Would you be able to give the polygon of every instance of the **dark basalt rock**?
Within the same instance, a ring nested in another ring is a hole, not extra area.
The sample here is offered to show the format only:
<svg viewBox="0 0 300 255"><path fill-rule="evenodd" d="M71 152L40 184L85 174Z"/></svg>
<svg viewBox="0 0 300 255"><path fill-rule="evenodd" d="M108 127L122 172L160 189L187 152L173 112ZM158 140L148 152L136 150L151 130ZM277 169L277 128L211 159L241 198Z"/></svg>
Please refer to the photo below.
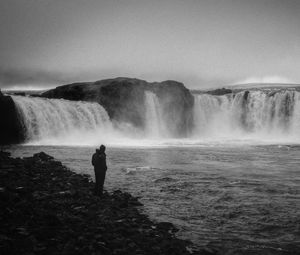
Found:
<svg viewBox="0 0 300 255"><path fill-rule="evenodd" d="M163 254L174 255L201 254L217 254L208 250L196 251L191 249L191 242L178 239L174 234L177 230L172 224L167 222L157 223L153 222L139 209L141 205L136 198L125 192L117 190L110 194L105 192L102 199L93 195L93 189L94 185L88 176L76 174L65 167L59 161L55 161L52 157L42 152L31 157L20 159L11 158L9 153L0 151L0 254L100 254L107 255L130 254L159 255Z"/></svg>
<svg viewBox="0 0 300 255"><path fill-rule="evenodd" d="M217 89L205 92L207 93L207 94L220 96L221 95L230 94L234 92L230 89L224 88L219 88L221 89Z"/></svg>
<svg viewBox="0 0 300 255"><path fill-rule="evenodd" d="M249 91L245 91L243 97L243 98L246 102L249 96L250 91L249 93Z"/></svg>
<svg viewBox="0 0 300 255"><path fill-rule="evenodd" d="M35 159L45 161L53 160L54 158L51 156L50 156L43 152L39 152L41 153L37 153L33 155L33 159Z"/></svg>
<svg viewBox="0 0 300 255"><path fill-rule="evenodd" d="M177 136L184 136L189 133L192 122L192 111L194 99L189 90L181 83L174 81L167 81L150 83L143 80L128 78L116 78L91 82L75 83L58 87L43 93L41 96L49 98L62 98L70 100L82 100L100 103L107 111L111 119L120 122L126 122L138 127L144 127L145 123L145 114L146 110L145 101L145 91L151 91L158 97L166 119L168 126L171 130L171 134Z"/></svg>
<svg viewBox="0 0 300 255"><path fill-rule="evenodd" d="M0 92L0 145L12 144L17 143L23 142L25 139L25 135L23 131L23 129L15 104L11 97L3 95L1 91Z"/></svg>

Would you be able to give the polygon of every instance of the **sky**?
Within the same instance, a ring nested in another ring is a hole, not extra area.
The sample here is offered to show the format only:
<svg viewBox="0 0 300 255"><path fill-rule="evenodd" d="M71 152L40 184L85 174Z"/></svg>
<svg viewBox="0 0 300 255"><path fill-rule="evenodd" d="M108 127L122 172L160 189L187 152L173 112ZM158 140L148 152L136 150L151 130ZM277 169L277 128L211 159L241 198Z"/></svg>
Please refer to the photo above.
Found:
<svg viewBox="0 0 300 255"><path fill-rule="evenodd" d="M92 81L117 77L130 77L143 79L149 81L176 80L184 83L187 87L192 89L224 86L228 84L255 82L267 82L300 83L300 0L144 0L0 0L0 88L48 88L79 81Z"/></svg>

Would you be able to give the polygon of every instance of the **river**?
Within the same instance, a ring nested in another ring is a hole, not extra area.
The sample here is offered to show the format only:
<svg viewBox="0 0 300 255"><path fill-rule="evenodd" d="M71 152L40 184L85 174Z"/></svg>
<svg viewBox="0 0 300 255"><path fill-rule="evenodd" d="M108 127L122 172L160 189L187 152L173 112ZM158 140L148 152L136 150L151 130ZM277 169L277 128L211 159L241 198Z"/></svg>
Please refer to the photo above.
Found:
<svg viewBox="0 0 300 255"><path fill-rule="evenodd" d="M121 189L140 197L141 202L145 205L144 210L153 220L173 222L180 230L177 235L182 238L192 240L197 247L206 246L216 248L226 254L291 254L300 249L300 146L294 145L212 144L205 143L196 146L182 145L174 145L139 147L107 147L108 170L105 186L107 190ZM30 156L34 153L43 151L53 156L75 172L93 175L90 161L94 148L90 146L55 146L24 145L7 147L13 156Z"/></svg>

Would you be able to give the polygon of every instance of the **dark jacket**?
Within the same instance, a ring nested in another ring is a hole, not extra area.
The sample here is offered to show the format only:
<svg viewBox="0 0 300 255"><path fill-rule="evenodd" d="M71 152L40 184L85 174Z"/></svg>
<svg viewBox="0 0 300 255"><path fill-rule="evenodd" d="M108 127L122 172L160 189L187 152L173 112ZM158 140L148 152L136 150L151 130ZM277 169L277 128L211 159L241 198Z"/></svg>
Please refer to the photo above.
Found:
<svg viewBox="0 0 300 255"><path fill-rule="evenodd" d="M92 165L94 166L95 170L104 171L108 170L107 169L106 160L106 154L104 153L99 153L97 152L93 154L92 159Z"/></svg>

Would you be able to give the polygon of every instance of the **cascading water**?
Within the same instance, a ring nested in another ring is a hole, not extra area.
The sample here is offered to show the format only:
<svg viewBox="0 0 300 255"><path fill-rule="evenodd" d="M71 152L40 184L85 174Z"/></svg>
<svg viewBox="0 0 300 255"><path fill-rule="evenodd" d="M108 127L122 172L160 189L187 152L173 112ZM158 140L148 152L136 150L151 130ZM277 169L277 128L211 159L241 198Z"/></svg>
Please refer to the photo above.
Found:
<svg viewBox="0 0 300 255"><path fill-rule="evenodd" d="M300 143L300 93L295 90L270 91L262 90L253 90L249 92L242 91L235 94L216 96L205 94L194 95L194 119L193 134L185 139L176 139L168 127L162 103L154 93L149 91L145 92L145 129L135 129L121 128L124 123L112 124L104 108L97 103L40 98L36 97L12 96L21 117L28 143L34 144L73 145L95 145L102 143L119 145L176 144L194 144L210 142L246 141L259 142L287 142Z"/></svg>
<svg viewBox="0 0 300 255"><path fill-rule="evenodd" d="M230 132L231 128L230 117L231 112L230 111L230 98L225 96L215 97L217 96L213 96L206 94L201 95L196 95L194 102L194 135L197 136L203 136L201 137L208 136L213 134L215 135L220 134L220 129L224 135L224 133Z"/></svg>
<svg viewBox="0 0 300 255"><path fill-rule="evenodd" d="M167 130L165 125L165 121L163 115L162 107L157 96L153 93L149 91L145 92L145 106L146 104L145 127L146 135L150 138L159 138L163 137L167 135Z"/></svg>
<svg viewBox="0 0 300 255"><path fill-rule="evenodd" d="M96 103L70 101L59 99L49 99L18 96L12 96L13 99L16 105L23 124L28 142L32 143L61 144L89 144L94 142L106 140L105 138L109 136L113 131L113 127L107 114L103 107Z"/></svg>
<svg viewBox="0 0 300 255"><path fill-rule="evenodd" d="M218 138L222 137L226 139L245 139L252 138L260 140L270 139L277 140L289 138L300 140L300 93L293 90L288 90L274 92L258 90L247 92L243 91L233 95L214 96L206 94L195 95L194 118L194 137L203 137Z"/></svg>

